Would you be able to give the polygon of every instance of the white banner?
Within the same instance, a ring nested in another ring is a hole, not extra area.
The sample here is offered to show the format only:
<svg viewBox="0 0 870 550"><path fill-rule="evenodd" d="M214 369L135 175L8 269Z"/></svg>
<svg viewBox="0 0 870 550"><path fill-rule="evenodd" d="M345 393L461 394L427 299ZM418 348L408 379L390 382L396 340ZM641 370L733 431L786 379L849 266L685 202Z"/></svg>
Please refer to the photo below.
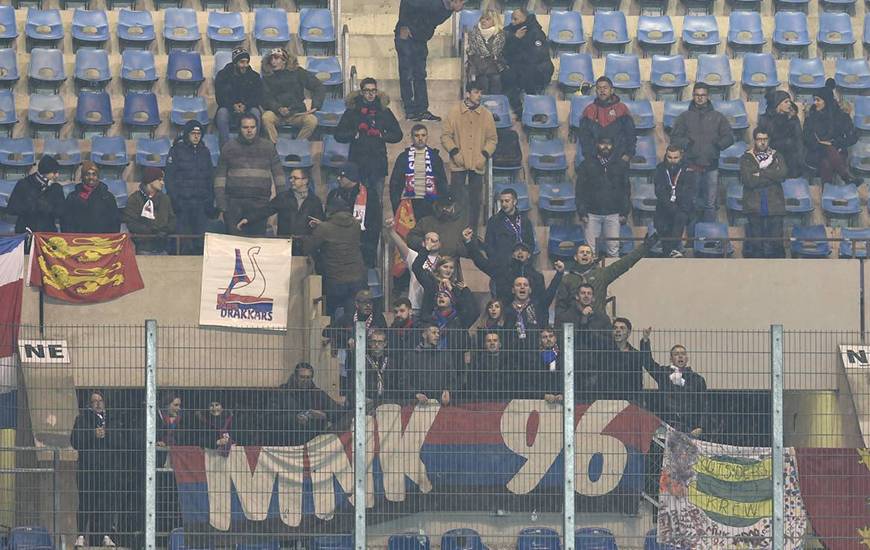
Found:
<svg viewBox="0 0 870 550"><path fill-rule="evenodd" d="M292 253L292 241L288 239L258 239L207 233L205 237L200 308L200 325L207 325L257 329L286 330Z"/></svg>

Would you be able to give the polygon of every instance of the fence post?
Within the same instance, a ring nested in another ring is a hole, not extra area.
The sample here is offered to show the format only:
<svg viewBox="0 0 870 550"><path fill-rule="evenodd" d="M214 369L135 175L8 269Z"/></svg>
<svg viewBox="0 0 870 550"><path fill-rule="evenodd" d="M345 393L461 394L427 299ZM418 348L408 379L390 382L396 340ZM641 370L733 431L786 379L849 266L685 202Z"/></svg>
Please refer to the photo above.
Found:
<svg viewBox="0 0 870 550"><path fill-rule="evenodd" d="M575 512L574 500L575 490L575 439L574 420L575 414L574 391L574 329L572 323L566 323L563 327L563 338L562 351L564 355L563 368L564 381L563 388L563 421L564 493L563 514L564 550L574 550Z"/></svg>
<svg viewBox="0 0 870 550"><path fill-rule="evenodd" d="M146 320L145 330L146 334L146 358L145 381L146 404L145 465L145 550L156 550L156 480L156 439L157 383L156 377L157 361L157 320Z"/></svg>
<svg viewBox="0 0 870 550"><path fill-rule="evenodd" d="M772 474L773 496L772 549L781 550L784 546L784 478L783 415L783 329L782 325L771 325L770 329L771 357L771 389L772 397L771 401L772 415Z"/></svg>
<svg viewBox="0 0 870 550"><path fill-rule="evenodd" d="M354 398L355 402L354 417L354 509L355 513L354 530L355 550L366 550L366 476L367 472L366 461L366 410L365 387L365 363L367 338L365 323L359 320L355 325L354 352L354 375L355 385Z"/></svg>

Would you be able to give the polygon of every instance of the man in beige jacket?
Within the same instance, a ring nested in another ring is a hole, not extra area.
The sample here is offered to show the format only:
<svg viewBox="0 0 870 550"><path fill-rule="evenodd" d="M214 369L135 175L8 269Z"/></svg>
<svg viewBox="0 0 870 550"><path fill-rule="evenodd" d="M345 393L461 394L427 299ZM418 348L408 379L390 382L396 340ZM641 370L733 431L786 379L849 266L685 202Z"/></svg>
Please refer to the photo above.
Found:
<svg viewBox="0 0 870 550"><path fill-rule="evenodd" d="M469 227L477 227L480 215L483 181L487 160L494 154L498 139L493 116L481 103L482 91L476 82L469 82L466 86L465 100L450 110L443 127L441 141L443 147L450 155L451 189L460 204L467 197L469 209Z"/></svg>

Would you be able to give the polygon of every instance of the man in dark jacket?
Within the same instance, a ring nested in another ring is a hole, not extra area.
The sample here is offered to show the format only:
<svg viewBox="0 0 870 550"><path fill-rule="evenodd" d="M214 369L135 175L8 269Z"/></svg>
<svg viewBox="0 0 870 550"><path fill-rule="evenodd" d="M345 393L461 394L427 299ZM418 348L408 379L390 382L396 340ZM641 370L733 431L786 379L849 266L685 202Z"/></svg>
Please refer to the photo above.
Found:
<svg viewBox="0 0 870 550"><path fill-rule="evenodd" d="M663 254L667 257L682 258L679 248L683 233L695 211L695 199L697 195L697 173L688 169L683 160L683 152L676 146L672 144L667 147L664 161L657 166L653 179L657 201L654 221L655 229L662 238Z"/></svg>
<svg viewBox="0 0 870 550"><path fill-rule="evenodd" d="M579 216L586 228L585 235L588 243L595 250L602 248L598 242L599 235L607 239L604 248L608 257L617 257L619 253L619 245L620 225L625 222L631 209L630 188L628 177L629 166L627 162L614 154L613 141L607 137L600 137L596 144L596 154L585 158L577 171L576 196L576 205Z"/></svg>
<svg viewBox="0 0 870 550"><path fill-rule="evenodd" d="M708 87L705 83L699 82L693 86L693 98L687 111L680 114L676 119L670 135L670 142L685 151L685 160L690 169L698 173L698 201L701 221L713 222L717 220L718 180L718 161L720 152L734 143L734 137L729 123L726 117L714 109L709 99Z"/></svg>
<svg viewBox="0 0 870 550"><path fill-rule="evenodd" d="M398 19L395 29L395 45L398 63L401 95L406 119L418 121L427 120L438 121L442 119L429 112L426 77L426 69L428 53L427 43L434 34L435 28L450 18L453 13L462 10L465 0L401 0Z"/></svg>
<svg viewBox="0 0 870 550"><path fill-rule="evenodd" d="M461 353L444 349L439 327L430 323L423 326L419 343L415 349L403 355L401 370L403 377L404 396L422 405L438 402L442 406L450 405L452 397L451 392L462 388L457 388L457 371L461 362Z"/></svg>
<svg viewBox="0 0 870 550"><path fill-rule="evenodd" d="M448 191L449 185L443 162L437 149L428 146L428 129L423 124L415 124L411 129L412 145L398 155L393 166L389 185L390 199L394 214L403 198L410 200L415 220L419 222L422 218L433 215L433 202Z"/></svg>
<svg viewBox="0 0 870 550"><path fill-rule="evenodd" d="M57 182L59 175L60 167L56 160L50 155L43 155L37 166L37 170L17 182L8 200L6 212L17 216L15 228L15 233L23 233L28 229L34 232L57 232L56 222L62 215L65 197L62 188Z"/></svg>
<svg viewBox="0 0 870 550"><path fill-rule="evenodd" d="M522 110L521 99L523 94L540 94L550 83L555 68L551 60L547 37L536 17L523 8L519 8L512 13L511 24L504 28L506 38L504 52L505 61L508 66L502 73L502 85L515 112L519 114Z"/></svg>
<svg viewBox="0 0 870 550"><path fill-rule="evenodd" d="M214 168L209 150L202 139L205 132L204 126L198 120L190 120L185 124L182 134L175 141L168 154L164 177L167 192L172 202L173 209L176 215L176 232L181 235L203 235L206 230L209 217L214 215ZM202 254L204 240L184 238L181 243L181 254Z"/></svg>
<svg viewBox="0 0 870 550"><path fill-rule="evenodd" d="M645 355L632 346L629 340L632 330L632 324L630 320L624 317L617 317L612 321L614 347L601 353L603 361L603 370L607 373L599 381L598 389L600 393L599 398L603 399L626 400L637 403L642 398L643 382L643 367L645 360Z"/></svg>
<svg viewBox="0 0 870 550"><path fill-rule="evenodd" d="M628 108L613 91L612 81L607 76L600 76L596 82L596 99L583 110L578 131L578 135L582 152L585 158L592 157L596 154L596 144L599 138L608 137L613 141L613 156L619 157L628 162L635 153L636 145L636 138L634 122L631 114Z"/></svg>
<svg viewBox="0 0 870 550"><path fill-rule="evenodd" d="M340 143L350 143L349 159L359 166L362 183L382 197L384 180L387 174L387 156L386 143L398 143L404 137L399 124L389 107L389 96L383 92L378 93L377 82L374 78L364 78L360 84L360 91L350 93L346 99L347 108L341 118L335 131L335 140Z"/></svg>
<svg viewBox="0 0 870 550"><path fill-rule="evenodd" d="M510 263L511 255L517 243L524 243L530 250L534 251L535 243L534 225L528 220L527 216L518 210L518 198L516 192L513 188L505 188L498 195L500 210L487 220L485 239L486 248L490 261L498 266L505 266Z"/></svg>
<svg viewBox="0 0 870 550"><path fill-rule="evenodd" d="M278 135L277 125L281 124L299 128L297 139L309 139L317 128L317 119L314 113L320 109L325 97L325 90L322 83L314 74L299 66L297 58L281 48L274 48L263 60L263 97L262 104L264 111L262 117L263 128L273 143L277 143ZM311 94L311 108L305 105L305 90Z"/></svg>
<svg viewBox="0 0 870 550"><path fill-rule="evenodd" d="M405 402L407 397L404 392L402 374L399 363L396 358L398 354L388 350L387 344L388 338L383 328L377 328L370 331L366 340L365 373L365 394L367 407L376 407L382 403L389 402ZM352 406L356 403L355 396L355 350L348 353L347 384L348 403Z"/></svg>
<svg viewBox="0 0 870 550"><path fill-rule="evenodd" d="M146 167L143 171L142 181L138 190L129 196L127 204L122 213L122 219L133 236L137 254L165 254L167 250L167 236L175 230L175 216L170 197L162 192L164 187L163 172L159 167Z"/></svg>
<svg viewBox="0 0 870 550"><path fill-rule="evenodd" d="M785 201L782 183L787 177L787 169L785 161L778 151L769 147L769 136L764 128L758 127L753 130L753 147L744 153L740 160L740 180L744 188L744 211L748 217L747 236L766 239L760 242L747 241L744 247L744 257L784 258L785 254L783 243L783 218L785 214Z"/></svg>
<svg viewBox="0 0 870 550"><path fill-rule="evenodd" d="M314 383L314 366L305 362L300 362L295 366L293 375L285 383L280 386L272 408L274 415L270 431L281 440L272 442L276 445L301 445L327 431L330 422L334 421L341 408L329 395Z"/></svg>
<svg viewBox="0 0 870 550"><path fill-rule="evenodd" d="M99 169L91 160L82 161L81 170L82 182L76 185L74 189L66 198L61 219L61 230L65 233L118 233L120 229L120 216L116 199L105 184L99 180Z"/></svg>
<svg viewBox="0 0 870 550"><path fill-rule="evenodd" d="M408 234L406 240L411 250L419 250L423 248L426 235L433 232L439 236L440 245L439 254L443 256L451 256L458 263L460 256L468 257L462 234L463 230L467 227L467 221L465 205L457 204L452 194L448 193L439 197L434 204L434 214L417 221L416 225Z"/></svg>
<svg viewBox="0 0 870 550"><path fill-rule="evenodd" d="M260 109L263 91L263 84L259 74L250 67L250 54L245 47L240 46L232 50L232 62L221 68L215 77L214 83L216 99L218 107L214 120L218 131L221 146L229 140L230 127L239 123L239 118L242 114L247 113L254 115L257 119L259 127L261 114Z"/></svg>
<svg viewBox="0 0 870 550"><path fill-rule="evenodd" d="M584 282L577 288L574 305L567 316L563 318L560 327L564 327L565 323L573 323L575 338L575 368L577 375L575 386L575 398L579 401L589 402L604 398L610 385L612 375L606 361L615 348L611 322L607 314L594 309L595 299L593 286Z"/></svg>
<svg viewBox="0 0 870 550"><path fill-rule="evenodd" d="M285 176L274 144L257 135L256 117L245 113L240 119L240 132L237 139L229 141L222 149L214 180L215 202L230 235L263 236L266 231L266 220L240 225L241 221L268 205L274 186L277 190L283 187Z"/></svg>
<svg viewBox="0 0 870 550"><path fill-rule="evenodd" d="M783 158L786 165L788 178L795 178L802 177L806 172L806 153L801 122L798 116L798 109L787 92L783 90L776 90L766 94L767 106L765 113L759 116L758 127L763 128L770 138L770 147L778 152Z"/></svg>
<svg viewBox="0 0 870 550"><path fill-rule="evenodd" d="M355 218L360 222L362 231L362 249L363 257L368 267L374 267L377 260L378 246L382 225L382 205L380 197L376 192L361 184L361 179L358 166L352 162L347 162L339 169L339 187L329 192L327 200L333 197L341 198Z"/></svg>

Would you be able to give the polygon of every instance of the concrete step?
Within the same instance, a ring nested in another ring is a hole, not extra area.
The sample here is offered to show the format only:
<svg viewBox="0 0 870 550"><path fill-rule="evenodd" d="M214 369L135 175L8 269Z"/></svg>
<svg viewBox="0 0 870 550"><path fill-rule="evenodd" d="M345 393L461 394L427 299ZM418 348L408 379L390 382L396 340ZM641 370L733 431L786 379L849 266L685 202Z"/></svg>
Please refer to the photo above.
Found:
<svg viewBox="0 0 870 550"><path fill-rule="evenodd" d="M351 34L393 35L398 18L398 8L393 12L386 14L380 14L371 10L367 9L356 12L349 12L343 6L342 11L342 22L348 25ZM451 36L454 34L450 18L435 29L435 36Z"/></svg>
<svg viewBox="0 0 870 550"><path fill-rule="evenodd" d="M446 102L455 101L459 100L460 80L427 79L427 88L430 102ZM389 94L393 106L401 100L399 80L395 79L382 79L378 78L378 83L379 89ZM361 79L364 75L362 73L358 73Z"/></svg>
<svg viewBox="0 0 870 550"><path fill-rule="evenodd" d="M369 33L354 34L353 30L348 39L351 54L363 54L373 57L379 57L391 62L396 59L396 50L392 31L389 35ZM429 59L449 57L455 57L453 38L448 35L436 35L428 43Z"/></svg>
<svg viewBox="0 0 870 550"><path fill-rule="evenodd" d="M358 75L373 75L380 80L399 80L398 64L394 58L388 60L381 57L357 56L350 56L350 63L356 66ZM460 81L461 77L460 59L453 57L430 57L427 64L427 81L447 80ZM434 88L431 84L428 89L433 90Z"/></svg>

